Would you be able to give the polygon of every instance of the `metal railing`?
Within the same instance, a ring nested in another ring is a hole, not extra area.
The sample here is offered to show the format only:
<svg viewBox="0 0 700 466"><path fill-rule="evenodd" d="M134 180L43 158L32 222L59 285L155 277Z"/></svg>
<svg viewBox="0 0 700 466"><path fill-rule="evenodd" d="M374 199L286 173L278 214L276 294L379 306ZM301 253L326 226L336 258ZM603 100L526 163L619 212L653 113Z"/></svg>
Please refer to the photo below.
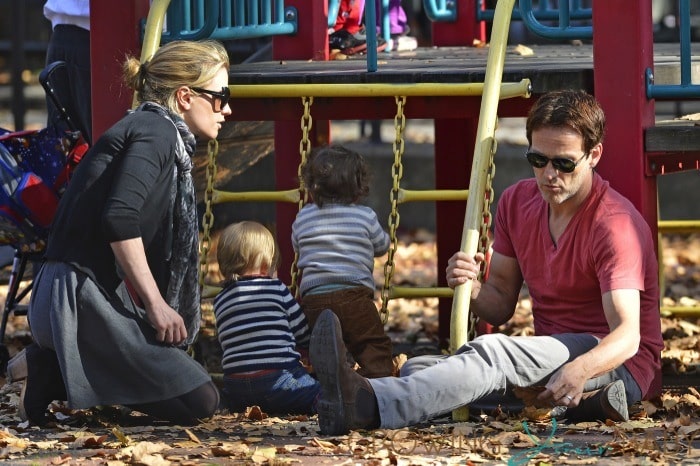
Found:
<svg viewBox="0 0 700 466"><path fill-rule="evenodd" d="M561 10L554 6L554 2L549 0L539 0L536 6L532 6L531 11L535 19L542 21L551 21L560 19ZM567 18L570 20L592 20L592 9L588 7L583 7L580 0L569 0L571 1L557 2L567 9ZM476 5L476 14L477 20L484 21L493 21L494 10L484 7L485 0L477 0ZM521 11L520 4L516 4L512 14L511 20L523 20L523 15Z"/></svg>
<svg viewBox="0 0 700 466"><path fill-rule="evenodd" d="M692 84L691 67L691 21L690 0L679 0L679 11L680 55L681 65L680 69L681 75L679 84L663 84L665 85L654 84L654 80L653 71L648 67L645 73L646 85L646 94L648 99L675 99L700 98L700 85Z"/></svg>
<svg viewBox="0 0 700 466"><path fill-rule="evenodd" d="M455 21L457 17L457 0L423 0L423 7L426 15L430 20L435 22L442 21ZM491 16L491 21L493 18L493 13ZM493 10L491 10L492 14Z"/></svg>
<svg viewBox="0 0 700 466"><path fill-rule="evenodd" d="M221 40L246 39L278 35L296 34L298 26L296 8L284 6L284 0L224 0L220 1L194 0L163 0L168 5L164 29L161 36L162 43L174 40L198 40L206 38ZM156 3L162 0L154 0L150 8Z"/></svg>

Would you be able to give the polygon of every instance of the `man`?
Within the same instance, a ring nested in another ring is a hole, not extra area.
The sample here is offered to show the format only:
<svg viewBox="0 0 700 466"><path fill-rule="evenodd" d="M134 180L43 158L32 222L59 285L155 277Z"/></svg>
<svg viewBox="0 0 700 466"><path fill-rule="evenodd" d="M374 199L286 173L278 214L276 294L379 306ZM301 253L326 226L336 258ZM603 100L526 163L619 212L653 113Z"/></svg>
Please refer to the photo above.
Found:
<svg viewBox="0 0 700 466"><path fill-rule="evenodd" d="M473 283L470 310L493 325L501 325L512 317L523 282L527 283L532 301L536 337L511 337L500 334L482 335L462 347L455 355L414 358L405 364L400 378L363 379L346 364L341 329L332 312L326 311L320 316L312 335L310 357L323 389L318 405L321 433L338 434L361 428L398 428L428 420L491 394L502 393L513 387L533 387L540 390L536 402L568 409L564 416L572 420L597 419L627 420L627 406L649 395L654 377L660 370L660 354L663 344L660 328L657 264L651 231L637 210L593 170L602 158L605 117L594 97L580 91L557 91L542 96L532 107L525 126L529 147L526 157L534 171L534 178L520 181L503 192L496 217L493 249L487 281ZM460 251L450 258L447 269L448 285L453 288L476 278L485 258L480 252L472 257Z"/></svg>

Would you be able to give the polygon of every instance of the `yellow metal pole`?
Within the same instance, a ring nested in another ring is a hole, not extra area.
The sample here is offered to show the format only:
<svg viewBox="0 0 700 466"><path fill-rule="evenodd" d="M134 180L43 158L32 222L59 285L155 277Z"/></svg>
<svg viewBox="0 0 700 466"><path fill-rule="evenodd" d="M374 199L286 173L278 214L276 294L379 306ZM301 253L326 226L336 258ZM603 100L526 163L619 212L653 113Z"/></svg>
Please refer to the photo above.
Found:
<svg viewBox="0 0 700 466"><path fill-rule="evenodd" d="M670 220L664 221L662 220L658 222L658 229L660 233L695 233L700 231L700 221L696 220Z"/></svg>
<svg viewBox="0 0 700 466"><path fill-rule="evenodd" d="M234 192L214 190L213 194L212 203L217 204L231 202L284 202L297 203L300 199L299 189L282 191L260 191Z"/></svg>
<svg viewBox="0 0 700 466"><path fill-rule="evenodd" d="M159 47L161 36L163 30L166 13L171 0L152 0L147 18L143 42L140 59L140 62L143 63L151 59ZM138 97L135 91L132 101L132 108L137 107Z"/></svg>
<svg viewBox="0 0 700 466"><path fill-rule="evenodd" d="M665 317L669 317L673 316L678 317L696 317L700 316L700 306L662 306L660 310L661 315Z"/></svg>
<svg viewBox="0 0 700 466"><path fill-rule="evenodd" d="M303 96L324 97L394 97L398 95L405 96L477 96L482 95L485 85L481 83L425 83L403 84L377 84L368 83L364 84L271 84L233 85L229 86L232 98L294 98ZM524 79L516 83L499 83L500 91L499 98L529 97L531 83L529 79Z"/></svg>
<svg viewBox="0 0 700 466"><path fill-rule="evenodd" d="M152 0L147 18L142 49L140 59L141 63L150 60L158 48L160 44L161 35L163 31L166 13L171 0Z"/></svg>
<svg viewBox="0 0 700 466"><path fill-rule="evenodd" d="M500 0L496 5L486 69L486 75L477 130L474 155L469 186L470 194L467 203L460 249L470 255L477 253L480 237L480 227L483 220L483 201L493 145L497 118L497 108L501 86L510 19L515 0ZM468 340L469 307L472 288L472 283L468 282L455 288L452 307L450 335L450 352L453 353ZM460 421L468 421L468 407L453 410L453 419Z"/></svg>
<svg viewBox="0 0 700 466"><path fill-rule="evenodd" d="M399 203L422 201L464 201L468 199L469 190L415 190L399 189L398 198Z"/></svg>
<svg viewBox="0 0 700 466"><path fill-rule="evenodd" d="M400 298L424 298L429 297L448 298L453 296L453 290L448 287L408 287L394 286L390 288L390 295L391 299Z"/></svg>

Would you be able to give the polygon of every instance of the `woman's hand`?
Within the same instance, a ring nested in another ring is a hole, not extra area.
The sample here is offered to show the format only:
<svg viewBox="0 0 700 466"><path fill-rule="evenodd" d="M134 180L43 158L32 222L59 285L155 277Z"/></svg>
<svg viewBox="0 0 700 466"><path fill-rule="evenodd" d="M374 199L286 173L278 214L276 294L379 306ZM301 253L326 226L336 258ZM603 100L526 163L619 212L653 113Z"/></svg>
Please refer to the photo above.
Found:
<svg viewBox="0 0 700 466"><path fill-rule="evenodd" d="M146 310L147 319L156 332L156 340L165 344L180 345L186 340L187 333L183 318L165 302L153 277L147 261L141 237L110 243L116 259L124 274L131 295L138 305Z"/></svg>
<svg viewBox="0 0 700 466"><path fill-rule="evenodd" d="M155 306L146 306L146 311L147 317L156 332L156 337L157 341L167 344L176 345L181 345L187 337L187 333L183 318L163 300L162 302Z"/></svg>

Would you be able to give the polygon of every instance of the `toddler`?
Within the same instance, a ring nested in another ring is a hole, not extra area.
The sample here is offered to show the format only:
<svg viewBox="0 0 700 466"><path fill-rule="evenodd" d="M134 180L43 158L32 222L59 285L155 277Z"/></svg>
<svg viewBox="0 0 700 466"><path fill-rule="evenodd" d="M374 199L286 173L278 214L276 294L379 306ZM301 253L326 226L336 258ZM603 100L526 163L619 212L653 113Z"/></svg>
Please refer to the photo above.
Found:
<svg viewBox="0 0 700 466"><path fill-rule="evenodd" d="M390 243L390 237L382 228L373 209L358 203L369 193L369 172L363 156L342 146L334 145L323 147L312 152L302 170L302 179L312 201L301 209L292 225L292 241L294 249L298 254L298 267L301 272L300 290L302 308L312 328L319 314L325 309L330 309L339 317L345 343L351 355L360 367L358 372L369 378L392 376L393 368L391 341L385 332L374 301L375 284L373 276L374 258L387 253Z"/></svg>
<svg viewBox="0 0 700 466"><path fill-rule="evenodd" d="M217 258L221 274L225 277L224 288L214 299L214 310L219 340L223 350L224 387L222 391L227 406L231 412L240 412L255 404L267 413L313 414L321 386L302 366L296 345L308 347L310 333L306 318L285 284L275 277L279 259L279 255L274 238L269 230L258 222L244 221L230 225L224 230L218 239Z"/></svg>

